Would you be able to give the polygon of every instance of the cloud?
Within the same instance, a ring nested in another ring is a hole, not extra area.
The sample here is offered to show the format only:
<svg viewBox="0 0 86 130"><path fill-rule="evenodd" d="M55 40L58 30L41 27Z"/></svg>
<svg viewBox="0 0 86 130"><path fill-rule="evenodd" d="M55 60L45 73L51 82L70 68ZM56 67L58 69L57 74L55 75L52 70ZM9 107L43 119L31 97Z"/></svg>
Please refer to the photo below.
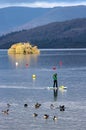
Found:
<svg viewBox="0 0 86 130"><path fill-rule="evenodd" d="M82 5L86 5L86 2L34 2L30 3L10 3L0 4L0 8L9 7L16 6L29 7L36 7L49 8L47 7L51 8L61 6L71 6Z"/></svg>

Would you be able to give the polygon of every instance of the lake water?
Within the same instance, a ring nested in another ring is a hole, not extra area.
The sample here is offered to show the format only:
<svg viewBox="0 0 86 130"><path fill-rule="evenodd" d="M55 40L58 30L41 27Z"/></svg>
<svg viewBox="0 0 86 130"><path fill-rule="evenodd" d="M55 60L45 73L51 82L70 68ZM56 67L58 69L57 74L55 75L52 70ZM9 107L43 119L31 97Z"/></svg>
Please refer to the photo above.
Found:
<svg viewBox="0 0 86 130"><path fill-rule="evenodd" d="M0 130L55 130L85 130L86 128L86 51L85 49L81 50L74 50L70 49L72 50L41 50L41 51L40 55L9 55L7 54L7 50L0 50ZM53 81L52 76L54 73L58 73L58 85L60 86L64 85L68 88L66 90L58 89L58 93L56 94L52 91L54 90L49 90L48 87L52 87L53 85ZM9 114L3 114L2 111L8 109L7 103L8 103L12 106L9 107ZM37 110L34 106L37 102L41 103L41 107ZM65 105L65 111L60 111L59 109L59 105ZM47 120L43 118L44 113L49 115L49 117ZM58 118L57 121L52 120L54 115ZM38 116L37 117L33 117L34 112L38 114ZM24 106L25 103L29 105L26 109ZM50 106L52 103L54 106L51 110ZM34 74L36 77L34 80L32 77Z"/></svg>

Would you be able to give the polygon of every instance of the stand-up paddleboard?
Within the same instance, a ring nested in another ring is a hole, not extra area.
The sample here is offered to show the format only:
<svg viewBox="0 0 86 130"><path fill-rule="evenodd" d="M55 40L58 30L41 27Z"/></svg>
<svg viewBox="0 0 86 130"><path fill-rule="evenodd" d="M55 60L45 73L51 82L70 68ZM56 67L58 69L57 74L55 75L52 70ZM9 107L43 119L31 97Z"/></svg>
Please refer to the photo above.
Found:
<svg viewBox="0 0 86 130"><path fill-rule="evenodd" d="M57 90L59 88L55 87L47 87L48 90Z"/></svg>
<svg viewBox="0 0 86 130"><path fill-rule="evenodd" d="M57 90L58 88L61 89L66 89L68 88L64 86L60 86L58 87L47 87L48 90Z"/></svg>

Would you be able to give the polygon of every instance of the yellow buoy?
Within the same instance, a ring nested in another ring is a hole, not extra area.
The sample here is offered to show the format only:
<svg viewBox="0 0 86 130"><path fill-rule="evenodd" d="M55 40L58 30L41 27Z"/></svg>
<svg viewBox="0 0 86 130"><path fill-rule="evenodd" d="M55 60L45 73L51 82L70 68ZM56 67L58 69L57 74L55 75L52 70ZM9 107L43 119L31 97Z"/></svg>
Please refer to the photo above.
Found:
<svg viewBox="0 0 86 130"><path fill-rule="evenodd" d="M60 86L60 88L64 89L64 86Z"/></svg>
<svg viewBox="0 0 86 130"><path fill-rule="evenodd" d="M61 89L67 89L67 87L63 86L58 87Z"/></svg>
<svg viewBox="0 0 86 130"><path fill-rule="evenodd" d="M36 79L36 75L34 73L32 76L33 79Z"/></svg>

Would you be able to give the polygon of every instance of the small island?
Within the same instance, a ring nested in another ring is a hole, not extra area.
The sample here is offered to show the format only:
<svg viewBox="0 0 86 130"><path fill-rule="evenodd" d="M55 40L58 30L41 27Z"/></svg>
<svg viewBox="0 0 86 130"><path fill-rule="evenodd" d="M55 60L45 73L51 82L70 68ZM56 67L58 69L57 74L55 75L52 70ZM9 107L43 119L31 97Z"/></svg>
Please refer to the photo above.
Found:
<svg viewBox="0 0 86 130"><path fill-rule="evenodd" d="M15 43L17 44L13 44L8 50L8 54L40 54L40 50L36 47L38 46L33 46L29 43Z"/></svg>

